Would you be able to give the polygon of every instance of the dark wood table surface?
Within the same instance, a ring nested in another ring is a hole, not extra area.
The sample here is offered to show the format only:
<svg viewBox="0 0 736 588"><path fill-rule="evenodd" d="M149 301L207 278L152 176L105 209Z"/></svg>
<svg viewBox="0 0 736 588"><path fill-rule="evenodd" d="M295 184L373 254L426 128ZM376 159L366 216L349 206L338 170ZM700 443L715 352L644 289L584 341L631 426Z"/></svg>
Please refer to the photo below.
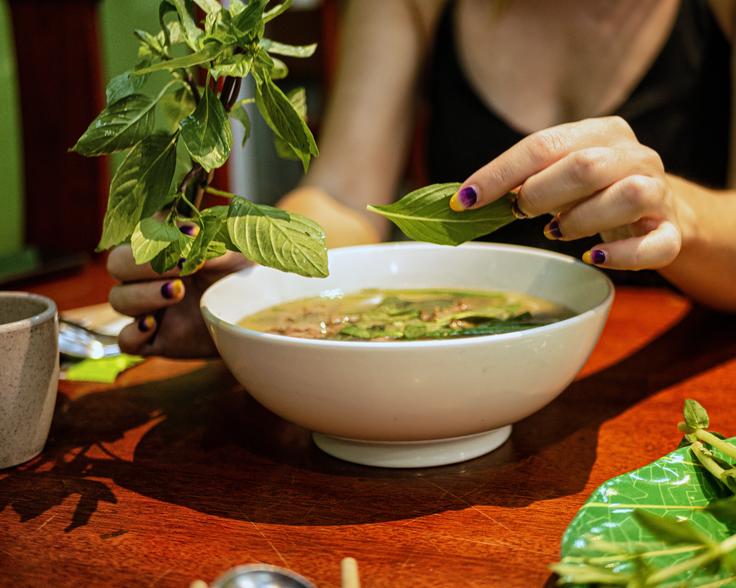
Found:
<svg viewBox="0 0 736 588"><path fill-rule="evenodd" d="M261 562L289 567L323 587L340 586L339 560L350 555L358 560L363 587L541 586L554 583L546 566L557 559L561 535L587 495L606 479L640 466L674 449L679 438L676 428L684 398L696 398L711 410L714 428L736 434L736 318L694 307L683 298L666 290L619 288L611 315L598 346L577 380L554 403L515 426L511 439L497 451L466 463L430 469L396 471L350 465L323 454L313 445L308 432L263 410L233 379L220 362L151 360L123 374L113 386L62 382L49 442L42 455L26 465L0 472L0 585L7 586L187 586L194 578L210 581L232 565ZM80 274L26 287L54 298L62 309L104 301L110 282L101 265L92 265Z"/></svg>

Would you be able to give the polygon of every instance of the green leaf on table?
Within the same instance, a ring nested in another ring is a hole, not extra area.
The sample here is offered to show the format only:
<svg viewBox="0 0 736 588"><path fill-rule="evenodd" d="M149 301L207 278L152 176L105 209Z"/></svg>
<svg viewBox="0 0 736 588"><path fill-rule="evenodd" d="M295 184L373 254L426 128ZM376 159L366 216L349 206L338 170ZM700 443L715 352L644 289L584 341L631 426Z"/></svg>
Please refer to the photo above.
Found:
<svg viewBox="0 0 736 588"><path fill-rule="evenodd" d="M207 88L194 112L181 122L181 138L192 158L203 166L208 172L223 165L228 159L232 146L232 130L226 113L220 101L211 89Z"/></svg>
<svg viewBox="0 0 736 588"><path fill-rule="evenodd" d="M728 497L732 494L712 477L692 454L690 448L681 448L641 468L607 481L594 491L572 521L563 536L561 548L562 564L572 566L561 574L561 584L568 584L577 580L574 569L605 566L623 577L633 575L636 570L636 559L640 558L652 569L661 569L679 563L696 555L704 549L703 541L692 537L689 541L684 538L688 532L685 527L672 527L667 523L677 524L687 518L689 528L699 537L704 536L715 542L720 542L732 535L730 525L718 519L708 509L713 501ZM668 580L686 585L695 585L705 578L726 578L730 572L720 569L715 572L696 567ZM648 515L664 518L654 530L651 525L652 518ZM736 446L736 437L727 441ZM642 524L643 516L649 524ZM663 535L668 535L670 540L664 540Z"/></svg>
<svg viewBox="0 0 736 588"><path fill-rule="evenodd" d="M136 264L141 265L150 261L171 243L178 240L181 234L180 230L176 226L163 222L152 217L148 217L141 220L136 226L131 236L131 245L132 251Z"/></svg>
<svg viewBox="0 0 736 588"><path fill-rule="evenodd" d="M702 405L692 399L686 399L684 405L683 413L686 425L691 429L707 429L709 426L709 417L707 412Z"/></svg>
<svg viewBox="0 0 736 588"><path fill-rule="evenodd" d="M121 99L137 93L147 80L147 76L142 76L136 75L131 71L127 71L112 78L108 83L106 87L106 104L110 105Z"/></svg>
<svg viewBox="0 0 736 588"><path fill-rule="evenodd" d="M305 121L289 99L273 82L268 76L256 76L256 104L262 116L275 135L288 144L301 161L306 172L311 157L318 155L317 147L311 132Z"/></svg>
<svg viewBox="0 0 736 588"><path fill-rule="evenodd" d="M216 42L208 42L203 48L187 55L171 59L168 59L152 65L135 70L135 74L140 75L148 74L153 72L167 70L174 70L182 68L186 68L207 63L213 60L224 51L224 46Z"/></svg>
<svg viewBox="0 0 736 588"><path fill-rule="evenodd" d="M162 207L169 199L169 190L176 162L176 136L153 135L143 140L130 151L118 168L111 182L107 208L103 222L103 233L97 249L103 250L121 243L128 239L141 218L151 215Z"/></svg>
<svg viewBox="0 0 736 588"><path fill-rule="evenodd" d="M484 207L458 213L449 208L450 197L460 188L460 183L447 183L427 186L411 192L393 204L382 206L367 206L368 210L383 215L399 227L406 236L417 241L423 241L445 245L457 245L486 235L514 221L511 202L508 198L503 197Z"/></svg>
<svg viewBox="0 0 736 588"><path fill-rule="evenodd" d="M317 47L316 43L308 45L304 45L300 46L285 44L265 38L261 40L260 44L263 49L272 54L301 58L307 58L313 55Z"/></svg>
<svg viewBox="0 0 736 588"><path fill-rule="evenodd" d="M255 204L240 197L234 197L231 202L227 220L228 232L231 240L246 257L258 263L284 271L292 272L309 277L324 277L328 275L327 256L324 233L319 225L304 217L268 206Z"/></svg>
<svg viewBox="0 0 736 588"><path fill-rule="evenodd" d="M71 150L86 156L96 156L110 153L130 148L152 132L154 125L154 111L155 101L149 97L141 94L133 94L123 98L108 106L95 118Z"/></svg>

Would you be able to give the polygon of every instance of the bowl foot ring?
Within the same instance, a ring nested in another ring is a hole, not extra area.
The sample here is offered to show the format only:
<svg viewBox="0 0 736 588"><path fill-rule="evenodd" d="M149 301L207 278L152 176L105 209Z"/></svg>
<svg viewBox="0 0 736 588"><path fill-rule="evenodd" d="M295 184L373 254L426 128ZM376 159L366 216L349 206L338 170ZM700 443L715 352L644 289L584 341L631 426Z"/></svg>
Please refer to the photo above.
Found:
<svg viewBox="0 0 736 588"><path fill-rule="evenodd" d="M312 437L316 445L327 454L345 461L370 466L392 468L414 468L446 465L466 461L488 453L498 448L509 438L512 427L508 425L490 431L459 437L422 441L396 442L375 442L343 438L312 432Z"/></svg>

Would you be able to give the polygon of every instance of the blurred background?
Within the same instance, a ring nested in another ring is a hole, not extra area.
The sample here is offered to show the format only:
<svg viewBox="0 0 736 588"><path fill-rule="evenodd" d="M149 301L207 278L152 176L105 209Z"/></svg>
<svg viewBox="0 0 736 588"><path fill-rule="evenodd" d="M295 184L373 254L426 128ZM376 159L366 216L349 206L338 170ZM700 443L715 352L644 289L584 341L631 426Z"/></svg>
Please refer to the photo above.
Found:
<svg viewBox="0 0 736 588"><path fill-rule="evenodd" d="M158 31L158 0L0 0L0 239L0 288L26 278L79 267L92 256L101 232L109 181L119 157L86 158L67 151L104 106L104 86L110 78L134 66L138 44L132 30ZM284 59L289 67L289 76L279 84L286 91L299 85L307 89L309 123L317 136L322 108L334 73L340 0L295 0L291 9L270 23L266 35L282 42L297 44L319 43L317 52L309 59ZM240 124L233 125L236 148L227 165L219 171L213 184L269 205L294 186L302 175L298 162L281 159L275 154L271 132L256 113L252 115L253 131L245 148L240 148ZM244 84L243 97L252 95L252 88Z"/></svg>

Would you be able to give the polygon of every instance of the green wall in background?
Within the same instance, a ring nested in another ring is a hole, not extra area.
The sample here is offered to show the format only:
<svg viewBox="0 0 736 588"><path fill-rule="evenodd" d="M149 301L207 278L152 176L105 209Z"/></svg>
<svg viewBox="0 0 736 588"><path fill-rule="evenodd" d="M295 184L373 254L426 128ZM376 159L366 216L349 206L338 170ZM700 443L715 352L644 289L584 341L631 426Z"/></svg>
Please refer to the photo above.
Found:
<svg viewBox="0 0 736 588"><path fill-rule="evenodd" d="M3 180L0 190L0 256L14 254L20 251L23 245L23 227L24 221L22 199L23 192L22 179L22 150L17 81L13 41L10 16L6 0L0 0L0 176Z"/></svg>

